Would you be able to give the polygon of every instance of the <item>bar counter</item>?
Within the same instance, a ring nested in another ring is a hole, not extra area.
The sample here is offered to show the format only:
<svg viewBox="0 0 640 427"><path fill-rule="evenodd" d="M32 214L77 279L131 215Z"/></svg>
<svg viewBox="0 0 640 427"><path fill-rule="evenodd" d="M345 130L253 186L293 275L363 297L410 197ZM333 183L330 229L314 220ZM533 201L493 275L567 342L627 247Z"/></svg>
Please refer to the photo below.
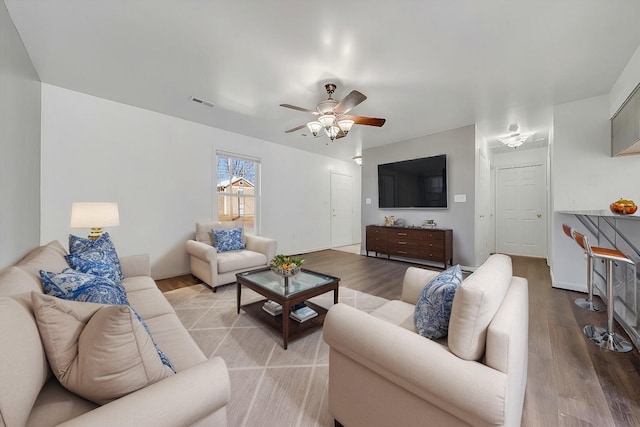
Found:
<svg viewBox="0 0 640 427"><path fill-rule="evenodd" d="M595 246L618 249L635 262L635 274L632 266L623 263L614 265L614 316L627 333L632 343L640 350L640 293L637 286L639 277L640 253L640 210L632 215L615 214L607 210L565 210L556 213L573 215L584 225L585 229L579 231L587 236L591 245ZM606 302L606 277L604 262L594 262L594 270L593 277L595 293Z"/></svg>

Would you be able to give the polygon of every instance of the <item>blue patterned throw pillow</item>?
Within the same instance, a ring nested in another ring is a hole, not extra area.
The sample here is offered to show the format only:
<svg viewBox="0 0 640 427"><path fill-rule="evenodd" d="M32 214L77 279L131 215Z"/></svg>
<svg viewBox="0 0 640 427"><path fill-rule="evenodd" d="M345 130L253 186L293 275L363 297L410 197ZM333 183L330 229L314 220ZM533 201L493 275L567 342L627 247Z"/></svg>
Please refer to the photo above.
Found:
<svg viewBox="0 0 640 427"><path fill-rule="evenodd" d="M437 339L447 335L453 300L456 291L462 280L462 272L459 265L455 265L439 274L426 285L422 291L417 301L414 316L414 320L418 333L423 336L430 339Z"/></svg>
<svg viewBox="0 0 640 427"><path fill-rule="evenodd" d="M120 273L116 267L116 266L111 263L100 260L94 260L84 256L75 254L66 255L66 259L72 269L80 272L98 276L105 277L115 282L121 282Z"/></svg>
<svg viewBox="0 0 640 427"><path fill-rule="evenodd" d="M40 275L45 293L63 299L84 302L90 302L103 304L120 305L128 305L128 301L124 287L119 283L114 282L108 278L80 272L68 268L59 273L54 273L41 270Z"/></svg>
<svg viewBox="0 0 640 427"><path fill-rule="evenodd" d="M245 249L245 246L242 240L242 228L236 228L229 230L211 230L214 238L214 245L218 252L222 252Z"/></svg>
<svg viewBox="0 0 640 427"><path fill-rule="evenodd" d="M154 340L150 330L137 311L130 306L125 289L122 284L106 277L76 271L70 268L66 268L60 273L54 273L41 270L39 272L45 293L52 296L62 299L83 302L114 305L126 305L130 307L149 335L163 364L169 367L175 372L175 369L167 357L157 345Z"/></svg>
<svg viewBox="0 0 640 427"><path fill-rule="evenodd" d="M69 251L71 255L75 255L88 261L94 262L99 261L111 265L116 272L118 281L123 278L119 260L114 246L110 239L109 235L106 231L98 239L94 240L83 238L73 235L69 235Z"/></svg>

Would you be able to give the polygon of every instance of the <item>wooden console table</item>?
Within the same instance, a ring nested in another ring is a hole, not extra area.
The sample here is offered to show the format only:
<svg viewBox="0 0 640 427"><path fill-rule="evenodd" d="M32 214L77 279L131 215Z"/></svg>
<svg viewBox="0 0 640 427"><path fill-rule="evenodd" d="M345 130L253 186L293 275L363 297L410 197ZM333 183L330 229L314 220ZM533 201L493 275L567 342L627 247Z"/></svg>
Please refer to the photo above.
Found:
<svg viewBox="0 0 640 427"><path fill-rule="evenodd" d="M389 259L392 255L407 258L411 258L443 263L444 268L453 264L452 253L452 229L430 229L384 226L368 225L366 229L366 253L368 257L370 252L375 252L376 256L380 254L386 254Z"/></svg>

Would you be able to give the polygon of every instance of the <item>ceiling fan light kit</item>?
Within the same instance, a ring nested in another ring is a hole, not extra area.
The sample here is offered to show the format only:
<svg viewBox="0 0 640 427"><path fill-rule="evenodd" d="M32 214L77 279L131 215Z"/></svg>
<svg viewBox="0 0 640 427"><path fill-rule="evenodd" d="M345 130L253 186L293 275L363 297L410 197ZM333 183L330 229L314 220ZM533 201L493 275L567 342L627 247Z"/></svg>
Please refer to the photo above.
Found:
<svg viewBox="0 0 640 427"><path fill-rule="evenodd" d="M498 141L511 148L517 148L521 146L532 134L521 134L517 131L520 127L516 124L511 124L508 129L513 133L507 136L498 138Z"/></svg>
<svg viewBox="0 0 640 427"><path fill-rule="evenodd" d="M310 113L314 115L319 116L318 119L285 131L285 133L290 133L302 129L306 126L313 136L317 137L321 129L324 129L326 134L331 141L344 137L349 133L354 124L358 124L381 127L385 123L386 119L346 115L349 111L362 102L367 99L365 95L355 90L351 91L345 98L340 101L332 99L332 95L337 87L334 83L329 83L324 86L329 98L318 103L315 111L289 104L279 104L283 107Z"/></svg>

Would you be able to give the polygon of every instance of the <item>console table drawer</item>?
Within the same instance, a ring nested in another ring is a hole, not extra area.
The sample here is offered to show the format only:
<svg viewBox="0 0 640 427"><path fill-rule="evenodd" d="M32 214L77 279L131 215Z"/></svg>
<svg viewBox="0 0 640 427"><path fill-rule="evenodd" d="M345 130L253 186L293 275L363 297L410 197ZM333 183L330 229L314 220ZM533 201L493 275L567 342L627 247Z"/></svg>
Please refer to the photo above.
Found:
<svg viewBox="0 0 640 427"><path fill-rule="evenodd" d="M439 240L444 241L445 239L445 233L441 231L427 230L429 231L424 231L424 238L430 240Z"/></svg>
<svg viewBox="0 0 640 427"><path fill-rule="evenodd" d="M404 257L417 258L418 256L418 252L417 248L400 245L389 245L387 250L387 254L391 255L395 255Z"/></svg>
<svg viewBox="0 0 640 427"><path fill-rule="evenodd" d="M422 250L417 254L417 258L424 259L424 260L435 261L441 262L444 258L445 254L443 249L433 249L435 250L427 251Z"/></svg>
<svg viewBox="0 0 640 427"><path fill-rule="evenodd" d="M385 254L389 256L396 256L406 258L413 258L442 263L445 269L452 261L452 229L433 229L411 228L376 226L372 225L366 227L366 242L367 256L369 251L373 251L377 254Z"/></svg>

